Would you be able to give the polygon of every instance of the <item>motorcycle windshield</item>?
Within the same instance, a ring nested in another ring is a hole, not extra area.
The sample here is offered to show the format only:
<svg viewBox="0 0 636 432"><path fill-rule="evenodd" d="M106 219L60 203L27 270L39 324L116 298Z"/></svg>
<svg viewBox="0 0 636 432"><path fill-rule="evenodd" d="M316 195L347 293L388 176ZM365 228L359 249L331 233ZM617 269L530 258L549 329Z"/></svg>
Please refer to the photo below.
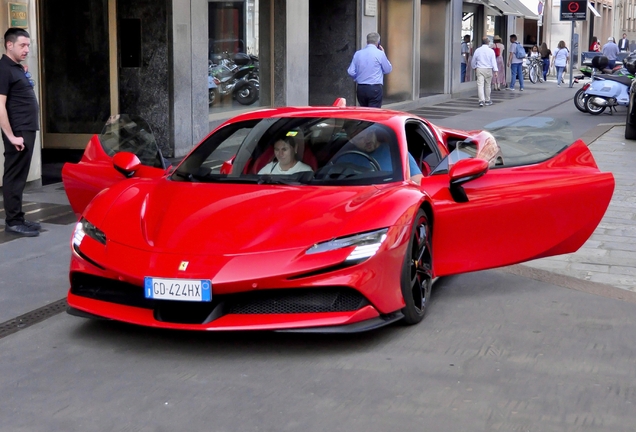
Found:
<svg viewBox="0 0 636 432"><path fill-rule="evenodd" d="M98 138L104 150L108 156L112 157L117 153L124 151L134 153L143 165L159 168L166 168L166 163L160 152L150 126L143 118L137 116L124 114L119 114L109 118Z"/></svg>

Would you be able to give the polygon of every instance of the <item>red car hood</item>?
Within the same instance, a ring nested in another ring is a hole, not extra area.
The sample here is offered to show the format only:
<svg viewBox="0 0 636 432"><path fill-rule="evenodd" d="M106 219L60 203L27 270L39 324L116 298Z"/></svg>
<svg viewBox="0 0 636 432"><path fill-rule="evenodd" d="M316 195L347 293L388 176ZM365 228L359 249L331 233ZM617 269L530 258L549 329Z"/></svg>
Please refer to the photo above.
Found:
<svg viewBox="0 0 636 432"><path fill-rule="evenodd" d="M395 199L387 199L401 188L395 186L379 188L373 186L331 187L195 183L176 182L164 179L134 183L116 198L111 196L115 201L101 222L88 211L87 217L102 229L109 240L136 248L158 252L231 255L255 253L305 247L332 238L385 227L395 224L397 215L405 211L396 207ZM107 193L103 198L110 199Z"/></svg>

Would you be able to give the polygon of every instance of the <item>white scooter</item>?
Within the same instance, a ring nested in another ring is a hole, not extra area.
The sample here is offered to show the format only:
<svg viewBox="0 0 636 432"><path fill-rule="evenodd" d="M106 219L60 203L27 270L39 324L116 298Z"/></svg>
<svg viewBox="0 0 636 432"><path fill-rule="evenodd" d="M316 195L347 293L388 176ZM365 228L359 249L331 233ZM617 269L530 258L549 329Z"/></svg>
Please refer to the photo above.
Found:
<svg viewBox="0 0 636 432"><path fill-rule="evenodd" d="M616 106L629 106L629 89L633 79L624 76L606 75L601 75L595 74L590 85L585 91L585 108L591 115L598 115L604 112L606 108L610 107L610 113L616 110ZM594 67L600 70L604 69L607 65L608 59L603 56L597 56L592 59Z"/></svg>

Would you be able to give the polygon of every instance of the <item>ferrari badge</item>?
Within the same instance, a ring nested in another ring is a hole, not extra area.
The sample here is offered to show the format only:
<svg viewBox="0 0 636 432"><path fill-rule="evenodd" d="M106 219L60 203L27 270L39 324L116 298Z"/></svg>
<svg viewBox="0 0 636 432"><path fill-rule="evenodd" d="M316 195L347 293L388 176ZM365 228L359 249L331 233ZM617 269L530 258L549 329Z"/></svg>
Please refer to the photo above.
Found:
<svg viewBox="0 0 636 432"><path fill-rule="evenodd" d="M189 263L188 261L182 261L179 266L179 271L186 271L187 268Z"/></svg>

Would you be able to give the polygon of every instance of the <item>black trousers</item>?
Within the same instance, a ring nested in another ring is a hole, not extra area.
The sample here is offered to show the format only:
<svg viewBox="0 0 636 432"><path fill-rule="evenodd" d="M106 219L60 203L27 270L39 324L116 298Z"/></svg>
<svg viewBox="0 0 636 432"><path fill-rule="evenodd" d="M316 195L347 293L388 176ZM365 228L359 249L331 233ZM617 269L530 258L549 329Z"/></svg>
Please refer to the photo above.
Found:
<svg viewBox="0 0 636 432"><path fill-rule="evenodd" d="M382 84L357 84L357 99L360 106L367 107L375 107L380 108L382 104L383 88Z"/></svg>
<svg viewBox="0 0 636 432"><path fill-rule="evenodd" d="M36 134L36 131L14 131L15 136L23 136L25 149L19 152L2 132L2 137L4 145L4 163L3 186L2 184L6 224L12 226L20 223L24 221L24 213L22 210L22 202L23 192L25 187L33 153Z"/></svg>

